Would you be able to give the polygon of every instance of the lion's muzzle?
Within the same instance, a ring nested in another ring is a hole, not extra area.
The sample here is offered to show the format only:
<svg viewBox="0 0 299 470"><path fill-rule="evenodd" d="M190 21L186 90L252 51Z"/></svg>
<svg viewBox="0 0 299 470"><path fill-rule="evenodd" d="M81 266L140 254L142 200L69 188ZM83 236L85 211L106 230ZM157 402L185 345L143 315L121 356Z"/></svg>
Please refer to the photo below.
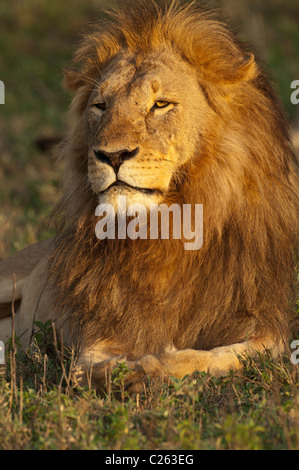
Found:
<svg viewBox="0 0 299 470"><path fill-rule="evenodd" d="M117 152L107 152L99 149L95 150L94 148L94 153L97 160L103 163L104 163L109 165L114 169L116 176L118 172L120 167L123 163L123 162L131 159L136 156L139 152L139 147L138 147L133 150L130 150L124 149Z"/></svg>

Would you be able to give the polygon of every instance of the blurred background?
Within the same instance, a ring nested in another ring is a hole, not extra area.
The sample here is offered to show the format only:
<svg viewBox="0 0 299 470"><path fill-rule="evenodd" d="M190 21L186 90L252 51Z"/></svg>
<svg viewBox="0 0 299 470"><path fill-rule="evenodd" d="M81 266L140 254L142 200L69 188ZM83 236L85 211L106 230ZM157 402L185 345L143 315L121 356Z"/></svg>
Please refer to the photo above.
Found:
<svg viewBox="0 0 299 470"><path fill-rule="evenodd" d="M80 34L90 23L95 21L104 0L74 0L65 3L60 0L15 0L0 2L0 78L5 84L5 104L0 106L0 259L30 244L51 236L51 230L46 219L58 197L61 169L55 160L53 149L46 147L47 140L63 137L70 121L68 110L71 97L61 86L63 68L70 66L73 53L80 39ZM299 0L206 0L206 5L220 9L221 14L238 33L240 38L251 44L251 49L262 59L277 85L278 92L284 104L290 123L295 130L299 144L299 105L292 104L290 100L291 91L290 85L293 80L299 80Z"/></svg>

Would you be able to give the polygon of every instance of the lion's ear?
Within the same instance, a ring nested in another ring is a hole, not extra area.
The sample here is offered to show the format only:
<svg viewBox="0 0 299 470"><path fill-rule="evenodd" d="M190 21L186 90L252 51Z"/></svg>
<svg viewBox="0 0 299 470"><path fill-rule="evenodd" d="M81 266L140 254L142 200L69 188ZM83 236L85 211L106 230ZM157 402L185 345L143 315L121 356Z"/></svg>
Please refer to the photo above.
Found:
<svg viewBox="0 0 299 470"><path fill-rule="evenodd" d="M203 75L208 81L218 85L233 85L242 82L250 81L256 77L258 73L258 68L253 53L241 54L235 51L233 57L223 57L223 55L212 62L208 63L205 69L202 71Z"/></svg>
<svg viewBox="0 0 299 470"><path fill-rule="evenodd" d="M238 68L238 71L240 75L240 79L244 81L248 81L254 79L257 73L257 68L254 55L255 54L249 53L244 56L242 61Z"/></svg>
<svg viewBox="0 0 299 470"><path fill-rule="evenodd" d="M77 71L73 69L68 69L64 71L64 76L63 83L64 87L73 92L77 90L81 87L86 83L83 78L81 74Z"/></svg>
<svg viewBox="0 0 299 470"><path fill-rule="evenodd" d="M235 65L231 75L227 81L230 83L235 83L243 81L249 81L255 78L257 74L257 67L253 53L248 53L241 58L240 62Z"/></svg>

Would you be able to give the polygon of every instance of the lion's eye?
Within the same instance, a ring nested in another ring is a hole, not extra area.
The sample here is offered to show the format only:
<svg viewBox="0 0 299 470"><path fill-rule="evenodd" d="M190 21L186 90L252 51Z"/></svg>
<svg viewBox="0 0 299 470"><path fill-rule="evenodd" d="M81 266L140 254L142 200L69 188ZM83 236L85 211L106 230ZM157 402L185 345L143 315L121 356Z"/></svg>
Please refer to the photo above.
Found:
<svg viewBox="0 0 299 470"><path fill-rule="evenodd" d="M104 111L106 110L106 103L104 102L100 102L102 103L95 103L91 106L97 107L96 108L101 110Z"/></svg>
<svg viewBox="0 0 299 470"><path fill-rule="evenodd" d="M155 102L154 108L158 109L163 108L164 108L170 105L170 102L163 100L159 100Z"/></svg>

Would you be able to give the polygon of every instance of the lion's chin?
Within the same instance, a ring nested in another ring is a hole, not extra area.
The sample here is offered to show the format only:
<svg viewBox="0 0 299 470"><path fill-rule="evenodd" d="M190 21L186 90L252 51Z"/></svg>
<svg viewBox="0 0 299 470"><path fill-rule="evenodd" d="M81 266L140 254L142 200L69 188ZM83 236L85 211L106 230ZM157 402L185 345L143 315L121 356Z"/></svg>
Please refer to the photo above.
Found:
<svg viewBox="0 0 299 470"><path fill-rule="evenodd" d="M98 200L99 204L109 204L114 209L115 213L124 212L128 207L136 204L141 205L148 209L150 208L151 204L158 204L162 202L162 193L158 191L154 190L142 190L124 185L119 185L110 187L109 189L98 195Z"/></svg>

